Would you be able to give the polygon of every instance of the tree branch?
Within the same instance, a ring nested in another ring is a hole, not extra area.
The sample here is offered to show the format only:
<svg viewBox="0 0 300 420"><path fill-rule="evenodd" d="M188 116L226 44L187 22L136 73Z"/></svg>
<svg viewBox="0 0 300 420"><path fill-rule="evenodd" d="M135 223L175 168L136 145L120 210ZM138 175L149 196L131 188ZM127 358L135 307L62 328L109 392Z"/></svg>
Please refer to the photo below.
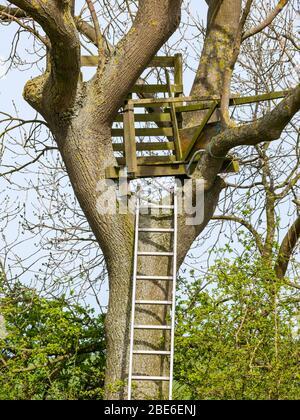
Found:
<svg viewBox="0 0 300 420"><path fill-rule="evenodd" d="M6 18L8 22L10 20L15 22L21 27L27 31L31 33L38 39L48 48L52 47L51 46L47 39L39 34L37 31L27 25L24 24L20 19L13 15L7 13L1 10L0 11L0 20L3 20L2 17Z"/></svg>
<svg viewBox="0 0 300 420"><path fill-rule="evenodd" d="M87 22L81 19L80 17L74 16L74 21L78 31L83 35L87 37L89 41L91 41L96 47L98 46L97 42L97 38L95 28ZM4 12L3 16L0 17L0 20L3 21L8 22L13 20L13 18L24 19L32 19L32 17L28 15L25 11L19 8L0 5L0 12ZM73 14L73 7L72 10L72 16ZM105 41L107 45L107 41L105 40Z"/></svg>
<svg viewBox="0 0 300 420"><path fill-rule="evenodd" d="M116 47L110 63L106 67L106 73L103 75L98 73L99 79L104 82L99 85L99 89L106 92L106 95L109 100L109 104L106 104L106 108L111 118L115 114L120 106L121 106L129 91L153 57L179 25L180 21L182 0L140 0L137 14L132 27L125 37L120 41Z"/></svg>
<svg viewBox="0 0 300 420"><path fill-rule="evenodd" d="M292 90L288 96L284 99L270 112L263 117L252 123L243 125L235 128L228 129L213 138L209 146L208 151L211 157L221 158L225 156L229 150L235 147L245 145L255 145L263 141L266 142L277 140L286 126L297 112L300 110L300 85Z"/></svg>
<svg viewBox="0 0 300 420"><path fill-rule="evenodd" d="M264 246L262 241L260 235L253 225L240 217L232 215L217 215L212 217L212 220L216 220L231 221L238 223L244 226L253 236L256 242L256 244L260 253L263 254L264 252Z"/></svg>
<svg viewBox="0 0 300 420"><path fill-rule="evenodd" d="M280 247L277 260L275 266L275 272L278 278L281 279L285 276L290 259L293 252L298 242L300 235L300 216L298 216L296 220L290 228L283 240Z"/></svg>
<svg viewBox="0 0 300 420"><path fill-rule="evenodd" d="M3 14L0 18L1 21L7 21L11 20L11 17L14 17L19 19L24 18L29 18L25 11L19 8L12 7L8 6L0 5L0 12L3 12Z"/></svg>
<svg viewBox="0 0 300 420"><path fill-rule="evenodd" d="M283 130L300 108L300 85L291 90L289 95L283 100L270 112L263 117L250 124L246 124L236 127L226 129L219 134L213 137L207 147L207 153L204 153L192 177L204 179L205 190L209 190L213 185L217 175L220 171L225 157L232 148L245 145L255 145L261 142L270 142L279 138Z"/></svg>
<svg viewBox="0 0 300 420"><path fill-rule="evenodd" d="M228 62L224 73L222 90L221 95L220 113L220 117L221 123L224 128L228 127L232 125L231 119L229 113L229 107L230 95L231 81L234 68L239 55L241 45L242 33L245 24L251 8L253 0L247 0L246 4L244 9L240 20L237 26L236 31L234 42L232 44L231 50L228 50L228 54L230 58Z"/></svg>
<svg viewBox="0 0 300 420"><path fill-rule="evenodd" d="M48 93L47 101L51 102L54 107L59 111L64 111L70 107L74 100L80 73L80 44L74 20L71 13L73 2L70 0L61 1L55 0L50 1L34 0L14 0L12 2L41 25L51 42L50 55L50 66L46 74L48 77L35 79L27 84L24 92L26 100L39 111L44 108L43 97L45 93L45 88ZM43 104L37 108L38 103Z"/></svg>
<svg viewBox="0 0 300 420"><path fill-rule="evenodd" d="M42 151L38 153L36 157L30 161L25 163L19 167L11 169L11 170L1 173L0 172L0 177L10 175L14 173L19 172L22 170L35 163L48 151L53 150L57 150L57 148L55 147L45 147Z"/></svg>
<svg viewBox="0 0 300 420"><path fill-rule="evenodd" d="M288 282L287 285L293 288L295 288L299 290L300 290L300 285L297 284L293 282Z"/></svg>
<svg viewBox="0 0 300 420"><path fill-rule="evenodd" d="M252 36L260 32L264 29L271 24L276 17L283 9L287 4L289 0L280 0L278 4L276 6L262 22L258 25L245 32L243 35L242 40L243 41Z"/></svg>
<svg viewBox="0 0 300 420"><path fill-rule="evenodd" d="M94 27L90 25L90 24L83 20L79 17L75 17L74 20L77 28L80 33L88 38L88 40L92 42L96 47L98 47L96 34L95 31Z"/></svg>
<svg viewBox="0 0 300 420"><path fill-rule="evenodd" d="M103 42L102 38L101 31L98 19L95 8L93 2L90 0L86 0L92 19L94 26L95 33L96 39L96 43L100 54L100 50Z"/></svg>

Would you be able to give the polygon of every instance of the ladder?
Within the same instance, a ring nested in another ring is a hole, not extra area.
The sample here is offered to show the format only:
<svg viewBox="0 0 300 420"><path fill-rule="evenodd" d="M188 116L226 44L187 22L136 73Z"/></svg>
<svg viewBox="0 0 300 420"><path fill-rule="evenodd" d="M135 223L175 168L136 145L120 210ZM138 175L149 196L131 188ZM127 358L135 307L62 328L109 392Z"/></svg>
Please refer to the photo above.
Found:
<svg viewBox="0 0 300 420"><path fill-rule="evenodd" d="M176 282L177 264L177 222L178 206L176 189L173 190L173 205L161 205L150 203L147 208L152 209L171 210L173 218L173 227L167 228L140 228L139 224L140 220L141 201L140 197L137 197L136 205L135 228L134 258L133 273L132 307L131 318L130 341L129 366L128 383L128 400L132 400L132 385L133 381L169 381L169 400L172 400L173 367L174 361L174 345L175 313ZM134 374L134 356L138 358L138 355L150 355L169 356L169 376L143 376ZM135 349L134 343L135 337L135 331L140 329L151 330L166 330L170 332L170 350L141 350ZM171 321L170 325L139 325L135 323L135 319L136 305L169 305L171 308ZM170 300L137 300L136 291L137 281L147 281L149 280L172 281L172 296ZM138 275L138 260L140 256L162 256L172 258L172 275L168 276L160 276L153 273L153 275ZM173 237L171 242L173 249L168 252L145 252L139 251L139 232L170 233Z"/></svg>

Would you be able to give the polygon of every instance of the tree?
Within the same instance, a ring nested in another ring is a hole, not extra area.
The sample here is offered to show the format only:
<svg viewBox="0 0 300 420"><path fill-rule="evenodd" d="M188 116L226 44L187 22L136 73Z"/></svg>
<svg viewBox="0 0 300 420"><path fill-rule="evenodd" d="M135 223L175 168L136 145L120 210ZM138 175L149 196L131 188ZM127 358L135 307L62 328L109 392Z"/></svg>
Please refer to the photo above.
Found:
<svg viewBox="0 0 300 420"><path fill-rule="evenodd" d="M131 8L132 26L117 44L112 46L101 31L93 3L87 0L93 24L89 24L81 15L74 16L76 1L43 1L17 0L1 7L1 19L7 22L16 22L44 45L47 52L47 67L43 74L27 82L24 92L25 99L45 120L54 138L78 201L104 255L109 278L110 296L106 323L107 345L106 397L123 398L127 395L124 385L117 391L114 384L125 381L128 361L128 322L130 310L130 282L132 271L132 260L134 227L132 215L105 215L98 213L99 191L99 181L105 177L104 169L115 162L111 140L111 123L131 88L153 57L179 26L182 6L182 0L139 1L137 8ZM180 217L179 228L178 267L181 265L193 242L203 230L213 215L221 192L226 184L218 175L224 155L237 146L247 147L265 141L269 142L277 139L299 109L300 97L300 86L291 89L286 98L255 121L236 126L229 117L228 105L231 93L230 86L234 69L244 42L248 42L249 38L266 29L288 2L281 1L261 19L251 1L224 0L226 1L207 1L208 7L207 25L202 51L191 94L197 96L207 96L216 95L221 97L220 122L220 133L210 139L208 148L198 165L194 176L204 181L204 221L198 226L186 226L186 214ZM99 60L96 76L84 83L80 77L80 34L84 34L98 48ZM152 258L151 262L144 262L142 267L146 274L153 267L158 267L162 274L169 274L166 261ZM160 360L146 358L140 366L141 370L160 370ZM201 121L201 114L193 113L183 122L187 128ZM144 291L150 297L159 297L159 285L150 283ZM145 384L141 394L156 395L159 391L157 384ZM156 334L140 336L149 346L157 345L160 337ZM104 6L101 2L94 2L100 14ZM166 315L162 312L156 314L163 321ZM149 247L148 238L144 237L145 248ZM157 246L165 246L166 238Z"/></svg>
<svg viewBox="0 0 300 420"><path fill-rule="evenodd" d="M5 334L0 336L0 361L1 383L0 400L87 400L103 399L105 357L104 322L102 315L96 316L91 309L69 303L67 299L63 296L58 299L47 299L39 296L34 290L16 283L11 291L5 285L1 283L0 294L0 309L5 321Z"/></svg>
<svg viewBox="0 0 300 420"><path fill-rule="evenodd" d="M180 280L177 321L176 370L176 393L190 399L299 399L299 377L297 369L299 361L299 263L297 259L299 228L299 205L298 200L299 158L294 142L299 141L288 130L279 142L272 144L264 143L254 147L250 155L244 156L244 160L253 160L252 168L245 168L237 178L235 183L228 183L217 213L212 218L208 232L201 240L207 240L207 235L217 238L211 253L215 255L215 261L203 275L199 274L199 264L195 264L195 268L189 277L186 273ZM221 243L226 244L221 250L216 247ZM281 168L277 163L280 158ZM253 173L250 178L248 170Z"/></svg>
<svg viewBox="0 0 300 420"><path fill-rule="evenodd" d="M278 281L275 274L255 250L254 242L248 234L243 235L249 245L245 253L235 259L229 258L220 260L204 275L192 282L182 281L180 289L184 298L178 303L175 375L177 393L189 399L254 400L299 400L299 301L294 299L292 290L285 281ZM274 302L274 290L278 299Z"/></svg>

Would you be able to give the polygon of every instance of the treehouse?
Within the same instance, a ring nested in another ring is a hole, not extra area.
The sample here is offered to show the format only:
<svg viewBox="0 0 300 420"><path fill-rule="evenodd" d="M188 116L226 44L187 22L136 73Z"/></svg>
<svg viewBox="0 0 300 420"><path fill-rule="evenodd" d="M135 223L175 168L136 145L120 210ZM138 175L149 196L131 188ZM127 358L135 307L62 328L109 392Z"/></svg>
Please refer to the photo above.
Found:
<svg viewBox="0 0 300 420"><path fill-rule="evenodd" d="M106 168L106 178L117 179L124 174L124 168L129 179L152 177L179 176L191 176L202 154L205 150L211 137L217 134L219 129L219 123L211 121L212 116L220 105L220 97L185 97L183 91L183 75L182 56L178 54L173 57L155 57L148 67L158 72L164 69L165 75L164 82L153 84L141 83L141 80L133 87L124 105L116 117L112 127L113 148L118 165ZM272 92L274 93L245 97L234 97L230 99L230 106L242 105L284 97L287 92ZM232 155L223 158L221 173L236 173L239 169L238 161ZM201 110L200 124L187 128L183 127L184 114ZM97 66L98 57L88 56L82 56L82 66ZM155 79L160 81L160 76Z"/></svg>

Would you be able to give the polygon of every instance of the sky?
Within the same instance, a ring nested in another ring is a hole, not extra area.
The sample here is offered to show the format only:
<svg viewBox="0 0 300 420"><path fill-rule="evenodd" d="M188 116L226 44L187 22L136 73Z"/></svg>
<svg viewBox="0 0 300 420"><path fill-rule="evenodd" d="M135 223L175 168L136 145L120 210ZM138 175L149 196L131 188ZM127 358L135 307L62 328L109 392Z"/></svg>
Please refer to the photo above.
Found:
<svg viewBox="0 0 300 420"><path fill-rule="evenodd" d="M36 66L26 66L25 61L32 60L31 49L31 42L26 35L23 35L18 48L18 53L20 57L20 62L24 62L20 69L12 69L6 74L6 64L0 63L0 111L4 111L16 116L16 110L20 118L29 119L35 116L35 112L24 100L22 96L23 88L27 80L41 73L41 69ZM3 61L9 56L11 43L13 39L15 31L15 24L4 27L0 25L0 59ZM23 191L17 191L14 197L14 192L10 192L10 200L13 201L19 199L26 202L28 211L34 211L34 207L38 205L35 192L29 194ZM21 256L28 256L30 262L30 256L34 255L40 246L32 241L25 241L18 246L16 250ZM199 15L205 22L205 18L207 7L205 1L193 0L191 2L193 13ZM185 93L188 94L193 81L193 72L187 69L184 74L184 79ZM12 240L18 233L18 221L16 217L15 222L12 222L9 230L4 233ZM7 183L0 179L0 192L7 187ZM84 74L85 79L89 77L94 71L85 69ZM103 293L103 302L107 302L107 293ZM16 180L22 181L22 175L16 175ZM39 268L39 262L37 262L33 271ZM213 244L215 238L211 238L211 244ZM176 33L173 38L176 42ZM20 136L25 135L20 131ZM0 246L0 258L1 256L1 244ZM22 156L19 162L22 163Z"/></svg>

